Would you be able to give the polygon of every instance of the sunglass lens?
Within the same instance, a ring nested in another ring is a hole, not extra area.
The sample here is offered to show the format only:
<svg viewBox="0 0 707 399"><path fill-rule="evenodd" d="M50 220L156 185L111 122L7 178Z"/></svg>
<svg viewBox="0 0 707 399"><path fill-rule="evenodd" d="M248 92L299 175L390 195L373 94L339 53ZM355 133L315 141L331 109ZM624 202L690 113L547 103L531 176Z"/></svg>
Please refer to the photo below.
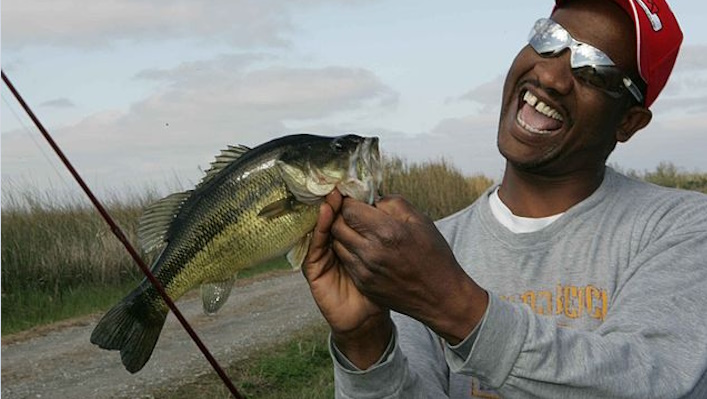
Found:
<svg viewBox="0 0 707 399"><path fill-rule="evenodd" d="M570 64L574 75L579 79L594 87L602 90L611 96L617 98L624 94L624 89L628 89L638 102L642 102L641 93L631 85L631 81L618 69L608 55L593 46L576 40L559 24L549 18L541 18L535 24L530 33L528 41L531 47L540 55L544 57L552 57L556 56L568 47L571 53Z"/></svg>
<svg viewBox="0 0 707 399"><path fill-rule="evenodd" d="M545 55L551 55L566 48L570 41L569 35L560 25L549 19L540 19L535 24L530 33L528 41L531 46L538 54Z"/></svg>
<svg viewBox="0 0 707 399"><path fill-rule="evenodd" d="M623 82L623 77L617 69L613 67L606 67L598 66L594 67L590 66L585 66L578 68L574 68L573 73L576 77L590 85L600 89L616 97L622 96Z"/></svg>

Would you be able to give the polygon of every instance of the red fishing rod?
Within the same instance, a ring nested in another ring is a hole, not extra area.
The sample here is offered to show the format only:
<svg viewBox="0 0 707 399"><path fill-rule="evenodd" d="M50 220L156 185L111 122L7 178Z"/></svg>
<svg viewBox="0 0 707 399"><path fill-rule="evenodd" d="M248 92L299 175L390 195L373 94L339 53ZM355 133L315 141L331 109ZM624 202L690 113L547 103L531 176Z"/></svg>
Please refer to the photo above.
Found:
<svg viewBox="0 0 707 399"><path fill-rule="evenodd" d="M2 79L27 114L69 171L88 197L94 206L109 226L116 237L123 245L148 279L158 292L184 328L206 358L232 394L237 399L244 399L222 368L206 347L168 295L160 283L151 272L148 267L128 240L123 232L92 192L45 128L5 74L4 71L0 71Z"/></svg>

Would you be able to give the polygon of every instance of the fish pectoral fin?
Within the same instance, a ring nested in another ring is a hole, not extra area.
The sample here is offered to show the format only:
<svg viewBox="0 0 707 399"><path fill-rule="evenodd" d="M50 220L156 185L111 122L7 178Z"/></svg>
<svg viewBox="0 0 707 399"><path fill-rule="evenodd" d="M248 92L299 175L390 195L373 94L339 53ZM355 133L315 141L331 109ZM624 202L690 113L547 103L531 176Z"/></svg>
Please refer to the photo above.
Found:
<svg viewBox="0 0 707 399"><path fill-rule="evenodd" d="M235 280L235 276L229 279L221 281L201 284L201 292L204 312L209 315L215 314L226 302L232 290Z"/></svg>
<svg viewBox="0 0 707 399"><path fill-rule="evenodd" d="M290 196L279 200L265 206L258 214L258 216L266 218L274 218L282 216L292 212L296 211L300 205L294 197Z"/></svg>
<svg viewBox="0 0 707 399"><path fill-rule="evenodd" d="M309 246L311 239L311 233L306 235L287 253L286 257L288 261L294 270L300 269L308 252Z"/></svg>

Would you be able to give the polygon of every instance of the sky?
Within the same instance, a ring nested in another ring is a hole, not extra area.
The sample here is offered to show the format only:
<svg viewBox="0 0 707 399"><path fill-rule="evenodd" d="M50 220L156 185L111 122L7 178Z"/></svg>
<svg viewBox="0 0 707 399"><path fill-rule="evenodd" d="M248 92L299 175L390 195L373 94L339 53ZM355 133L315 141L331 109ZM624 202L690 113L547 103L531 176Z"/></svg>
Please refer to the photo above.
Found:
<svg viewBox="0 0 707 399"><path fill-rule="evenodd" d="M505 74L536 19L550 14L552 0L508 0L503 2L370 0L260 0L162 1L152 0L1 0L0 61L5 72L88 183L102 196L149 190L161 192L187 188L198 182L218 151L230 144L256 145L279 136L302 132L329 135L349 133L380 137L382 153L415 162L446 160L467 175L482 174L499 180L505 163L495 147L501 90ZM671 80L653 107L653 123L613 153L608 162L624 169L650 170L667 161L686 171L707 171L707 23L707 2L694 0L673 0L673 5L686 37ZM3 84L0 111L2 189L69 193L81 191Z"/></svg>

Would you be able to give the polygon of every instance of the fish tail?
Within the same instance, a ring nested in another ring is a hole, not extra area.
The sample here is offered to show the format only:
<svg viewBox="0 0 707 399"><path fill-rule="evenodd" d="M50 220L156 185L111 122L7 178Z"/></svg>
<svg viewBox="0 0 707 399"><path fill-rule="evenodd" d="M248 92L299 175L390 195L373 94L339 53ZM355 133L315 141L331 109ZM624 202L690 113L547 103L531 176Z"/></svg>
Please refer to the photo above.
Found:
<svg viewBox="0 0 707 399"><path fill-rule="evenodd" d="M142 369L151 356L165 322L168 310L151 304L141 288L137 288L130 294L105 314L94 329L90 339L92 343L104 349L119 350L121 355L121 360L127 371L134 373Z"/></svg>

